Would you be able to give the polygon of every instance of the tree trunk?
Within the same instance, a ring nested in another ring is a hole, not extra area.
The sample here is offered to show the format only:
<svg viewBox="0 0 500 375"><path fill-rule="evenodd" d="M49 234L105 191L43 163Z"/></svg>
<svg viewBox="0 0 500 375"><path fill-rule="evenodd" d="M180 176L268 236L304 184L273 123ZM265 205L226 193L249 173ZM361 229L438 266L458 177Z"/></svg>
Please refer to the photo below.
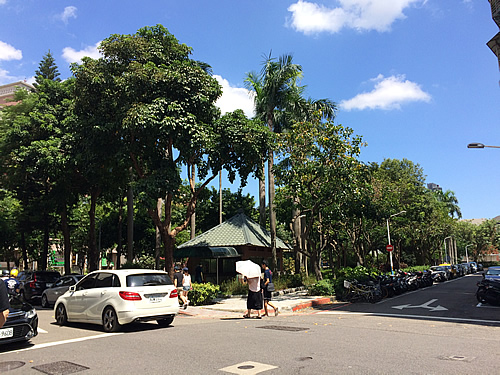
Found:
<svg viewBox="0 0 500 375"><path fill-rule="evenodd" d="M300 210L295 206L292 212L293 220L292 226L294 241L295 274L300 274L300 268L301 264L300 263L301 259L300 255L301 241L300 217Z"/></svg>
<svg viewBox="0 0 500 375"><path fill-rule="evenodd" d="M71 244L69 224L68 223L67 206L68 205L64 204L63 209L61 213L61 224L63 236L64 248L64 274L71 274Z"/></svg>
<svg viewBox="0 0 500 375"><path fill-rule="evenodd" d="M88 254L88 268L90 272L99 269L99 255L97 247L96 238L96 224L95 211L97 198L99 195L99 190L97 187L93 187L91 193L91 201L89 213L90 225L89 241Z"/></svg>
<svg viewBox="0 0 500 375"><path fill-rule="evenodd" d="M267 220L266 219L266 208L265 187L265 167L263 163L262 165L262 176L259 180L259 223L263 228L264 226L265 229Z"/></svg>
<svg viewBox="0 0 500 375"><path fill-rule="evenodd" d="M317 250L315 249L311 249L311 265L313 269L313 271L317 280L319 281L323 279L320 267L319 266L320 258Z"/></svg>
<svg viewBox="0 0 500 375"><path fill-rule="evenodd" d="M124 199L122 194L120 194L119 203L118 221L117 246L117 257L115 267L116 269L120 269L121 265L121 257L123 245L122 238L123 215L123 207Z"/></svg>
<svg viewBox="0 0 500 375"><path fill-rule="evenodd" d="M190 239L194 239L195 238L196 228L196 214L194 211L191 216L190 223ZM191 168L191 172L192 186L195 186L196 169L195 165L192 165Z"/></svg>
<svg viewBox="0 0 500 375"><path fill-rule="evenodd" d="M27 270L29 269L27 251L25 234L24 230L22 231L21 232L21 239L20 237L21 244L20 242L22 253L23 261L24 265L24 269Z"/></svg>
<svg viewBox="0 0 500 375"><path fill-rule="evenodd" d="M131 186L128 187L127 202L127 262L133 262L134 254L134 248L133 250L134 244L134 217L133 190Z"/></svg>
<svg viewBox="0 0 500 375"><path fill-rule="evenodd" d="M43 247L41 256L40 269L43 270L47 270L47 264L49 249L49 240L50 236L49 227L49 221L48 214L44 212L44 230L43 243Z"/></svg>
<svg viewBox="0 0 500 375"><path fill-rule="evenodd" d="M281 264L278 268L277 258L276 241L276 214L274 204L275 192L274 179L273 166L274 162L274 158L273 151L269 151L268 166L268 172L269 206L270 228L271 243L272 261L272 265L273 269L278 270L278 274L281 269Z"/></svg>
<svg viewBox="0 0 500 375"><path fill-rule="evenodd" d="M162 241L159 227L156 227L156 241L155 262L155 269L160 269L160 255L161 253ZM163 200L159 197L157 203L157 209L158 215L161 219L162 213L162 208Z"/></svg>

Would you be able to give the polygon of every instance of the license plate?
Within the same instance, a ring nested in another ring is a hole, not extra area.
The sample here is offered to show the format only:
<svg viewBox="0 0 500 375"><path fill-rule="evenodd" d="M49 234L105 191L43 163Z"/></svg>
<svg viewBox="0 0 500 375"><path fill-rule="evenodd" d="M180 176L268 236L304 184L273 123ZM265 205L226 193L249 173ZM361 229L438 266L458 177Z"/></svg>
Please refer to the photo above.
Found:
<svg viewBox="0 0 500 375"><path fill-rule="evenodd" d="M149 300L151 303L157 303L161 302L163 298L161 297L150 297Z"/></svg>
<svg viewBox="0 0 500 375"><path fill-rule="evenodd" d="M6 338L13 337L14 333L13 328L3 328L5 329L0 329L0 338Z"/></svg>

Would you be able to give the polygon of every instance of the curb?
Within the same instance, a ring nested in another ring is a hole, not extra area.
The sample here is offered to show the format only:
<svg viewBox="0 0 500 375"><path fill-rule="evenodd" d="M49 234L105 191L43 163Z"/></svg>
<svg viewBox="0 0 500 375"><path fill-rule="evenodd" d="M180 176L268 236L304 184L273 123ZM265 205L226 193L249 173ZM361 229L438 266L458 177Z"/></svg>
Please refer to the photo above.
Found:
<svg viewBox="0 0 500 375"><path fill-rule="evenodd" d="M294 306L291 310L294 312L315 306L327 304L331 303L335 301L335 297L322 297L324 298L320 298L313 300Z"/></svg>

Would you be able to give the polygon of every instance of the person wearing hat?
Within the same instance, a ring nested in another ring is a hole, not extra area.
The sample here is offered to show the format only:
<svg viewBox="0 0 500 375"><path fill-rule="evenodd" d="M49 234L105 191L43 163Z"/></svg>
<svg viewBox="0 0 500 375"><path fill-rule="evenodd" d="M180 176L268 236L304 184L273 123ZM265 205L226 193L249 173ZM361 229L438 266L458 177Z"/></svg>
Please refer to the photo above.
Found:
<svg viewBox="0 0 500 375"><path fill-rule="evenodd" d="M10 276L8 279L4 280L4 282L7 288L9 294L14 295L18 295L20 292L20 284L18 280L16 279L18 275L18 270L14 267L10 272Z"/></svg>
<svg viewBox="0 0 500 375"><path fill-rule="evenodd" d="M183 274L182 289L183 287L181 298L183 302L183 309L186 309L189 304L188 295L189 291L192 289L191 280L191 275L189 274L189 270L186 266L183 269Z"/></svg>

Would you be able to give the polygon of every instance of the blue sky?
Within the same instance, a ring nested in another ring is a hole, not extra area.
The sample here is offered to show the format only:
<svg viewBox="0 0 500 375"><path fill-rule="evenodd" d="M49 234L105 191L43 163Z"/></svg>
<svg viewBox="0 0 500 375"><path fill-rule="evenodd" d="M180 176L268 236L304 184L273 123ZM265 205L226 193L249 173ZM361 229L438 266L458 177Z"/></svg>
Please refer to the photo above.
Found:
<svg viewBox="0 0 500 375"><path fill-rule="evenodd" d="M245 73L260 70L264 55L293 54L295 62L303 66L306 96L317 99L328 98L338 103L340 109L336 121L355 130L369 145L362 150L361 161L381 163L385 158L409 159L423 168L428 181L455 192L464 218L492 218L500 214L499 175L500 149L467 149L467 143L478 142L488 145L500 145L499 114L500 103L499 68L496 58L486 44L499 30L492 19L488 0L279 0L174 1L130 0L78 1L0 0L0 85L26 79L30 82L41 59L50 48L63 79L70 76L69 63L78 61L83 55L98 57L96 47L100 41L112 34L133 34L141 27L162 24L183 43L193 47L193 58L209 63L225 91L218 104L224 112L240 108L252 116L252 101L244 87ZM257 183L252 182L243 190L257 196Z"/></svg>

